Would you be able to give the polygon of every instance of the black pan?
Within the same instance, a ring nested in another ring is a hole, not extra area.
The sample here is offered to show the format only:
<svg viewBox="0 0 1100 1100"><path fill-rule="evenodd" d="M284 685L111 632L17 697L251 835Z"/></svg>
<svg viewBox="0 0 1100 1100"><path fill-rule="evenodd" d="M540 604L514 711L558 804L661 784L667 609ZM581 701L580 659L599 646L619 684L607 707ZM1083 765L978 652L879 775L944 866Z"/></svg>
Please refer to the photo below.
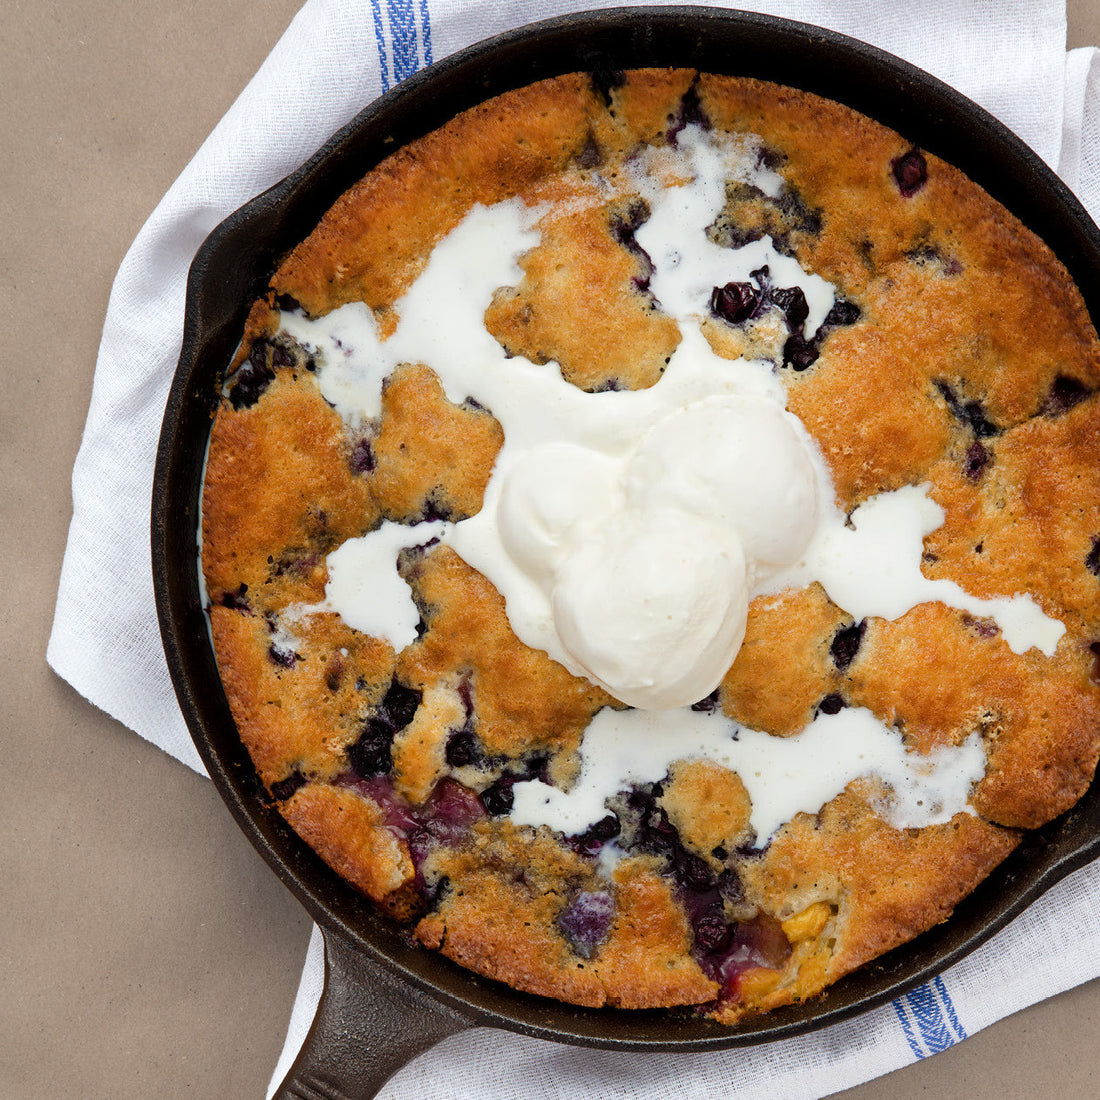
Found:
<svg viewBox="0 0 1100 1100"><path fill-rule="evenodd" d="M155 587L166 655L184 716L210 775L244 832L322 928L326 947L326 983L316 1023L279 1096L369 1097L405 1062L447 1035L471 1026L495 1026L561 1042L621 1050L701 1051L772 1041L824 1026L882 1004L944 969L991 936L1063 876L1100 853L1100 784L1095 784L1073 811L1035 833L943 924L836 984L819 998L728 1029L687 1012L586 1010L514 991L409 944L393 925L315 856L262 797L260 784L236 731L215 668L197 581L196 532L204 451L220 379L240 339L248 303L262 292L279 258L310 231L336 197L387 154L489 96L548 76L579 70L604 72L639 66L681 66L775 80L836 99L878 120L962 169L1044 239L1076 279L1094 318L1100 315L1100 233L1070 191L1022 141L973 103L927 74L880 51L832 32L761 15L691 7L667 7L579 14L528 26L463 51L417 74L369 106L297 172L226 219L206 240L190 270L181 358L167 404L156 467L152 508L152 543Z"/></svg>

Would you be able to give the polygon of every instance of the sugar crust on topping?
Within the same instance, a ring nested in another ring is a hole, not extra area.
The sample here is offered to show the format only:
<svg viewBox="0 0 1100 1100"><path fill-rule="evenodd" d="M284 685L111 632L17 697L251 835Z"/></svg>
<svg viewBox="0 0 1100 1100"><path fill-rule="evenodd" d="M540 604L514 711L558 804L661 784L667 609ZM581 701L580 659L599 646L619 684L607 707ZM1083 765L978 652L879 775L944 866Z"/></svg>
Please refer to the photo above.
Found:
<svg viewBox="0 0 1100 1100"><path fill-rule="evenodd" d="M318 855L431 948L485 976L575 1004L644 1008L698 1005L724 1024L817 994L838 978L940 921L1033 829L1072 806L1093 779L1100 743L1100 346L1077 289L1043 243L958 171L842 105L764 82L674 70L636 70L608 91L581 73L542 82L492 100L390 157L347 193L275 271L268 296L254 305L213 426L203 501L202 559L216 655L233 716L271 799ZM966 811L922 828L896 828L882 812L882 781L857 778L816 812L800 812L757 847L748 782L712 759L673 760L666 776L617 793L579 837L516 824L509 815L519 782L571 787L580 777L584 732L598 712L622 702L515 636L500 592L446 543L403 549L396 564L416 611L415 638L399 648L355 629L330 610L293 614L325 601L329 554L385 524L453 524L478 514L506 435L490 409L448 392L429 365L402 362L384 379L377 415L349 423L323 396L309 349L278 333L291 302L310 318L364 302L383 340L399 329L398 303L427 268L433 250L474 207L515 200L542 212L536 244L520 257L514 282L493 292L483 323L506 355L560 367L562 378L588 392L653 388L685 337L652 288L644 196L629 197L639 148L674 162L677 136L698 120L757 149L764 186L732 178L709 237L728 250L763 240L833 287L842 309L817 329L798 321L797 305L757 278L701 318L698 331L718 358L772 361L790 410L821 451L842 514L886 493L924 485L944 521L924 537L921 572L985 600L1023 595L1066 629L1047 653L1012 647L990 617L929 601L895 617L852 618L817 581L758 595L749 604L743 644L704 710L765 735L796 737L818 717L860 707L899 733L906 748L923 755L980 739L987 763Z"/></svg>

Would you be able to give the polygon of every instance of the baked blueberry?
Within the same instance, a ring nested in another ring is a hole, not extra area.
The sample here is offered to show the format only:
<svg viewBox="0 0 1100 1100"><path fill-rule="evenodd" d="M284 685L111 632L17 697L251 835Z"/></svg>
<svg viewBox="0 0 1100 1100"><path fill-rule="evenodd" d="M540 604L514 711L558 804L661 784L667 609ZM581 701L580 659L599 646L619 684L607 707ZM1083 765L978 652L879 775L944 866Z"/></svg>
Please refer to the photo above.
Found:
<svg viewBox="0 0 1100 1100"><path fill-rule="evenodd" d="M918 149L912 148L905 153L891 160L891 170L896 183L903 197L909 198L923 188L927 180L927 164L924 156Z"/></svg>

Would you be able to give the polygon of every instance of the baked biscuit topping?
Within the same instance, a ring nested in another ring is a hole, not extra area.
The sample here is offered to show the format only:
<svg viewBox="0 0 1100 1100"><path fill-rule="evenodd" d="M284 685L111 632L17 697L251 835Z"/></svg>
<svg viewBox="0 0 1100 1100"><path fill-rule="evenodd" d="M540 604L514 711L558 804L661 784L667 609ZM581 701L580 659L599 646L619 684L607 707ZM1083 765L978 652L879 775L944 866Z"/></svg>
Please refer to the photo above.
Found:
<svg viewBox="0 0 1100 1100"><path fill-rule="evenodd" d="M233 713L265 786L289 822L331 866L450 959L519 988L586 1005L701 1006L724 1023L817 993L838 977L941 920L1031 829L1070 807L1089 785L1100 750L1100 504L1100 346L1076 289L1047 247L959 172L850 109L769 83L673 70L636 70L611 89L577 73L502 95L394 154L345 195L273 275L269 296L254 306L212 430L203 507L203 565L218 663Z"/></svg>

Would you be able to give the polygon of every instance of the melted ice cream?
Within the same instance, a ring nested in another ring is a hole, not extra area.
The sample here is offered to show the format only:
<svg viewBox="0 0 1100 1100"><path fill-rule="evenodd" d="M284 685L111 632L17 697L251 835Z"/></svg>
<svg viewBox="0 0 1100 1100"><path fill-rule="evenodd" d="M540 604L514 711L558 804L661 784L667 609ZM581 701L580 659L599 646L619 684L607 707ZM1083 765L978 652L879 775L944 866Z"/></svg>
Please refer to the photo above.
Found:
<svg viewBox="0 0 1100 1100"><path fill-rule="evenodd" d="M971 785L985 774L985 754L978 735L972 735L960 748L946 747L926 756L906 752L899 732L886 727L865 708L846 708L833 715L821 714L799 735L782 738L740 727L721 714L682 708L670 711L600 711L584 733L581 776L568 793L536 780L515 784L512 819L521 824L546 824L566 834L580 833L607 814L606 801L629 785L662 781L675 759L705 757L739 774L751 800L750 824L759 847L799 811L813 812L837 795L854 779L871 775L888 784L892 794L878 810L898 827L918 827L946 822L967 802Z"/></svg>

